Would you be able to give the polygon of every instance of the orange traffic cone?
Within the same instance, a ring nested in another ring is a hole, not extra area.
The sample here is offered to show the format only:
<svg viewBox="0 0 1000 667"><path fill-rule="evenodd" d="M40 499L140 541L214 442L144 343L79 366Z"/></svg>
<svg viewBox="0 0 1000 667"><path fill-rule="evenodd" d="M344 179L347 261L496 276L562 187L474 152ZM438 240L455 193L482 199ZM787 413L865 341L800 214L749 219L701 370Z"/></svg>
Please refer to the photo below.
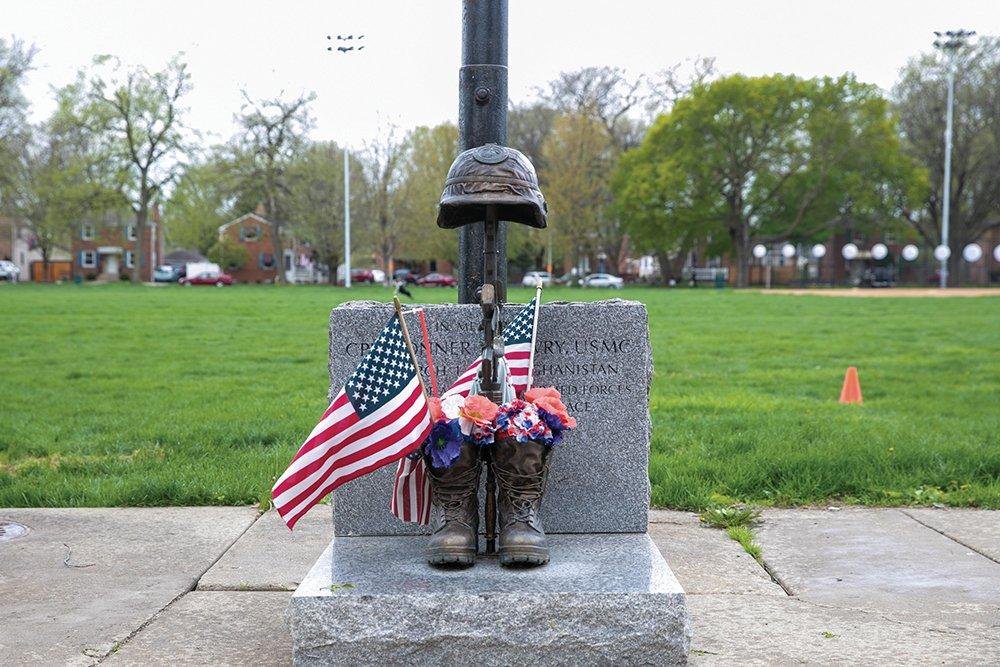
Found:
<svg viewBox="0 0 1000 667"><path fill-rule="evenodd" d="M840 404L861 404L863 403L857 368L852 366L847 369L844 380L842 389L839 400Z"/></svg>

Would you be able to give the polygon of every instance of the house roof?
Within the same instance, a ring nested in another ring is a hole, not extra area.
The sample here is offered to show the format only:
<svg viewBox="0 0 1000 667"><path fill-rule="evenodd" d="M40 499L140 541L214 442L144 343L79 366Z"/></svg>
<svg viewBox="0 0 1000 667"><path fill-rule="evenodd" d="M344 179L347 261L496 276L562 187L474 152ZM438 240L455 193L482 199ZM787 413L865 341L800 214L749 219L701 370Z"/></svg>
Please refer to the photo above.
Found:
<svg viewBox="0 0 1000 667"><path fill-rule="evenodd" d="M218 233L221 235L227 229L232 226L243 222L249 219L262 223L270 225L272 223L256 213L249 213L222 225L218 229Z"/></svg>
<svg viewBox="0 0 1000 667"><path fill-rule="evenodd" d="M207 258L195 251L185 250L181 249L181 250L172 251L164 256L165 262L170 263L171 261L182 262L202 262L207 261Z"/></svg>

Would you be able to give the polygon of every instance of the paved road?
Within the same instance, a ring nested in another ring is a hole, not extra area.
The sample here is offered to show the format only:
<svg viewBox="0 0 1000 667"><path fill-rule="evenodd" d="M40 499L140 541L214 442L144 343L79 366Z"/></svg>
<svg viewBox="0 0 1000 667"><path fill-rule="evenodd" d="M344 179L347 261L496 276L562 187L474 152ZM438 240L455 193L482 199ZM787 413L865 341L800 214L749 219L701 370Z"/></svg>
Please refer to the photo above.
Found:
<svg viewBox="0 0 1000 667"><path fill-rule="evenodd" d="M1000 661L1000 511L925 509L766 510L756 534L763 548L763 568L722 532L702 526L692 513L651 511L649 531L688 594L695 630L691 659L694 664L843 663L929 664L938 663L995 664ZM0 509L0 521L14 521L30 527L26 536L0 543L0 657L11 664L289 664L291 647L283 616L290 592L330 540L328 514L316 510L291 535L272 511L259 517L252 508L159 508L155 509Z"/></svg>

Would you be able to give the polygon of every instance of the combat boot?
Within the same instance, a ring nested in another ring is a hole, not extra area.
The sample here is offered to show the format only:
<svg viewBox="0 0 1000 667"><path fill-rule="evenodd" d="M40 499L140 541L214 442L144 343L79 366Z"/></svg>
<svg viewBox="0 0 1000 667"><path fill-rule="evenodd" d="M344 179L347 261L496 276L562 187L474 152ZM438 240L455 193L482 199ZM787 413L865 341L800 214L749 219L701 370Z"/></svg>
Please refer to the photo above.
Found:
<svg viewBox="0 0 1000 667"><path fill-rule="evenodd" d="M480 475L480 450L478 446L466 442L461 445L461 453L452 466L445 468L433 468L428 457L426 467L431 481L433 514L432 531L427 548L428 562L433 565L470 565L474 563L478 548L478 491Z"/></svg>
<svg viewBox="0 0 1000 667"><path fill-rule="evenodd" d="M549 562L549 553L539 513L551 456L551 447L535 441L520 443L511 437L493 444L491 465L498 484L499 546L499 558L502 565L521 565L526 566L541 565Z"/></svg>

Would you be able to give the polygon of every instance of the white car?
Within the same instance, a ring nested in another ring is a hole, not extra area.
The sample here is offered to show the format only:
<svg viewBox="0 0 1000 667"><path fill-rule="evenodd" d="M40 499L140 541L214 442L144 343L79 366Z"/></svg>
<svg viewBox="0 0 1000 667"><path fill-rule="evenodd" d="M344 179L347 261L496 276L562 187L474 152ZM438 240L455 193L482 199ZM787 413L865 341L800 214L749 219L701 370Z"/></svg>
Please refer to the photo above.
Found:
<svg viewBox="0 0 1000 667"><path fill-rule="evenodd" d="M0 260L0 281L5 281L16 282L19 280L20 272L20 268L14 263L8 260Z"/></svg>
<svg viewBox="0 0 1000 667"><path fill-rule="evenodd" d="M619 289L623 288L624 280L620 277L605 273L596 273L588 275L580 281L581 286L586 287L601 287Z"/></svg>
<svg viewBox="0 0 1000 667"><path fill-rule="evenodd" d="M552 285L552 274L546 271L530 271L525 274L522 280L522 286L527 287L535 287L539 286L546 287Z"/></svg>

